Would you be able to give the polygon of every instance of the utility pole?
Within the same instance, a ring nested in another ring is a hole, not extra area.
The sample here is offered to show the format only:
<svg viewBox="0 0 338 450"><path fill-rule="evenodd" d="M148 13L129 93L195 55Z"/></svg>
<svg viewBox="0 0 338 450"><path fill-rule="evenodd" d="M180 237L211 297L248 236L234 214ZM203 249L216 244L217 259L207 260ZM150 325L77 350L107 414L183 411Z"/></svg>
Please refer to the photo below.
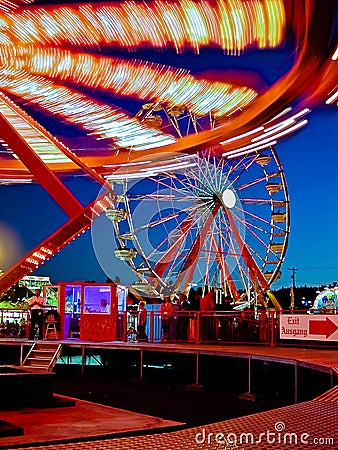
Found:
<svg viewBox="0 0 338 450"><path fill-rule="evenodd" d="M286 269L292 271L291 280L292 278L292 285L290 295L291 296L290 309L293 310L294 308L294 300L295 282L295 272L299 270L298 269L294 267Z"/></svg>
<svg viewBox="0 0 338 450"><path fill-rule="evenodd" d="M292 287L295 288L295 272L299 270L298 269L294 267L286 269L289 270L293 271L292 272L292 277L291 275L292 283Z"/></svg>

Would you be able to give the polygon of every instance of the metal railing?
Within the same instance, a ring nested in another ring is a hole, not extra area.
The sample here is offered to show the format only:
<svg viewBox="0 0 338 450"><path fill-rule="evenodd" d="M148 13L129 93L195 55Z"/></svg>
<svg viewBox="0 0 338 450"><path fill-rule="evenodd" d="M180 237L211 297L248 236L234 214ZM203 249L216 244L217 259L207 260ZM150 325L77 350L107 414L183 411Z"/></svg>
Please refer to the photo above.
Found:
<svg viewBox="0 0 338 450"><path fill-rule="evenodd" d="M310 315L308 310L286 310L278 312L274 310L217 311L213 312L189 311L174 311L169 324L169 333L166 342L181 343L230 344L280 346L325 347L338 348L338 335L336 341L334 337L338 332L334 334L335 326L338 331L338 323L337 310L328 311L318 310L312 310ZM164 340L163 324L159 310L148 310L145 336L140 336L138 322L138 311L118 311L116 322L116 340L127 342L146 341L152 343L160 342ZM286 314L296 317L300 315L306 315L312 323L315 319L330 323L331 329L334 329L329 339L324 332L322 339L310 340L308 335L306 340L295 337L286 339L281 336L280 327L281 317ZM22 332L9 333L3 330L5 323L1 321L0 332L0 337L24 337L28 335L26 330L29 325L29 319L22 328ZM20 311L27 315L27 311Z"/></svg>
<svg viewBox="0 0 338 450"><path fill-rule="evenodd" d="M281 312L260 310L256 311L248 310L244 311L211 312L191 311L175 311L170 320L169 335L166 341L176 343L237 344L248 344L274 346L285 346L300 345L300 340L295 338L285 340L280 337L280 318L282 314L292 314L296 316L302 314L307 314L307 310L286 310ZM138 331L138 315L136 311L125 311L119 313L118 321L126 325L117 335L116 340L135 342L141 340ZM141 339L152 343L164 341L163 324L160 311L148 311L147 324L145 329L146 339ZM302 342L301 346L326 346L337 347L337 341L325 342L325 338L323 341L308 340Z"/></svg>

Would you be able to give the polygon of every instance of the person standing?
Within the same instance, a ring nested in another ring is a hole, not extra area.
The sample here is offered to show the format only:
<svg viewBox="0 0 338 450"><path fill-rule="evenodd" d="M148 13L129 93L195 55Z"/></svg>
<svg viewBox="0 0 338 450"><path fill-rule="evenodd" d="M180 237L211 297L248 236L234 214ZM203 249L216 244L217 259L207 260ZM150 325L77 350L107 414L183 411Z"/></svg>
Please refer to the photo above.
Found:
<svg viewBox="0 0 338 450"><path fill-rule="evenodd" d="M201 334L202 340L208 341L215 340L215 329L214 316L212 313L216 307L215 300L215 294L212 290L205 295L205 296L200 299L200 308L201 314L200 318Z"/></svg>
<svg viewBox="0 0 338 450"><path fill-rule="evenodd" d="M41 294L41 289L36 289L34 296L29 299L30 317L30 339L34 339L35 335L35 326L38 326L39 335L39 339L42 340L43 338L43 316L44 300Z"/></svg>
<svg viewBox="0 0 338 450"><path fill-rule="evenodd" d="M215 294L212 290L205 295L205 296L200 299L200 310L203 312L210 312L214 310L216 305L215 304Z"/></svg>
<svg viewBox="0 0 338 450"><path fill-rule="evenodd" d="M169 296L165 296L167 297L164 297L164 301L161 305L160 311L161 315L163 334L163 342L167 341L170 337L170 332L171 320L172 322L174 308Z"/></svg>
<svg viewBox="0 0 338 450"><path fill-rule="evenodd" d="M140 302L139 306L138 325L138 340L141 341L146 341L149 339L148 338L145 331L147 322L147 311L145 307L145 303L144 302Z"/></svg>
<svg viewBox="0 0 338 450"><path fill-rule="evenodd" d="M186 295L184 293L180 293L179 296L177 304L177 329L176 327L177 334L176 336L177 340L187 340L188 336L189 326L189 314L188 310L189 306Z"/></svg>

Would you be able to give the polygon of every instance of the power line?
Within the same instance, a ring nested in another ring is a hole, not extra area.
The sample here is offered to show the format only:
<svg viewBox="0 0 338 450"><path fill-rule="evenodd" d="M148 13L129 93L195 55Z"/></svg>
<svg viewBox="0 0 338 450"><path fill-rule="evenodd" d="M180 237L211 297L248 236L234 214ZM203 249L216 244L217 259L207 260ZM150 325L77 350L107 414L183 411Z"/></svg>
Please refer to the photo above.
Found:
<svg viewBox="0 0 338 450"><path fill-rule="evenodd" d="M300 282L303 283L321 284L335 283L335 280L330 279L332 280L325 279L327 280L321 280L317 281L306 279L301 279L297 278L298 285Z"/></svg>

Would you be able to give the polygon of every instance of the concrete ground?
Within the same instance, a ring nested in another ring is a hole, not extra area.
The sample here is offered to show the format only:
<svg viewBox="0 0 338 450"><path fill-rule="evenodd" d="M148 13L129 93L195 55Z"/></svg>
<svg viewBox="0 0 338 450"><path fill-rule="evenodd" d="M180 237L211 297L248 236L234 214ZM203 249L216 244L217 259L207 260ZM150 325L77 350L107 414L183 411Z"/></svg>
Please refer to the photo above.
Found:
<svg viewBox="0 0 338 450"><path fill-rule="evenodd" d="M125 436L130 436L134 434L150 433L161 430L170 430L184 425L178 422L166 420L157 417L146 415L76 399L74 406L47 408L40 408L28 407L15 410L0 411L0 417L8 422L23 428L24 434L20 436L10 436L0 438L0 448L13 448L30 445L39 445L56 444L62 442L74 442L89 439Z"/></svg>

